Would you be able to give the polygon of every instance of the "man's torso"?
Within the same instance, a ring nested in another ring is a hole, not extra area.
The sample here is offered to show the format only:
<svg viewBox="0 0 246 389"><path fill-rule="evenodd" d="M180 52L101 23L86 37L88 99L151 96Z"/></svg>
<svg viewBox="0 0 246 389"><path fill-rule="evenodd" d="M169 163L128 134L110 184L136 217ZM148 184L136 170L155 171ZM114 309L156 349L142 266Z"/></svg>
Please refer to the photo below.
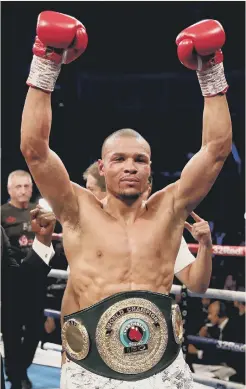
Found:
<svg viewBox="0 0 246 389"><path fill-rule="evenodd" d="M70 279L69 296L77 303L77 311L87 307L109 296L119 292L133 290L146 290L168 294L172 286L174 271L174 266L183 230L183 222L177 219L173 209L173 196L168 191L161 203L157 198L150 200L141 215L133 224L127 225L120 222L106 212L97 201L83 201L79 204L80 214L80 222L75 228L65 222L63 226L63 240L65 252L70 266ZM73 312L62 312L68 314Z"/></svg>
<svg viewBox="0 0 246 389"><path fill-rule="evenodd" d="M31 229L30 218L30 210L35 209L35 204L29 203L28 208L24 209L20 209L15 207L8 203L1 206L1 223L6 233L9 238L11 245L15 251L17 256L18 260L23 258L27 255L27 250L31 247L34 238L34 234Z"/></svg>

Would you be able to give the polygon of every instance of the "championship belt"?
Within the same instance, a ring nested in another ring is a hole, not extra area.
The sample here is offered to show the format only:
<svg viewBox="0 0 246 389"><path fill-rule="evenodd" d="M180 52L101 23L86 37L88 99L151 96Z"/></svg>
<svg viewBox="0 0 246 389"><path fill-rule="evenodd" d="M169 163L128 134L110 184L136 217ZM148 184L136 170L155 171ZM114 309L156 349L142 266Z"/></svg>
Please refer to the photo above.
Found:
<svg viewBox="0 0 246 389"><path fill-rule="evenodd" d="M64 324L62 330L62 344L68 358L88 370L96 374L110 378L126 381L135 381L147 378L165 369L175 360L180 350L183 337L182 317L178 306L171 298L163 294L146 291L130 291L116 294L107 298L92 306L74 314L64 317Z"/></svg>

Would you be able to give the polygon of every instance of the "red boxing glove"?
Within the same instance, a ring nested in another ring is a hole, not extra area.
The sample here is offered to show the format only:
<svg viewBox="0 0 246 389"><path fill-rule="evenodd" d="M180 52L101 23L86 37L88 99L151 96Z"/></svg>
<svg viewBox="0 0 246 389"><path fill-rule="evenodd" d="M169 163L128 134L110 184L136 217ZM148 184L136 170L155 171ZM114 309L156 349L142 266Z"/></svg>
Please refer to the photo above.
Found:
<svg viewBox="0 0 246 389"><path fill-rule="evenodd" d="M218 52L218 63L223 62L223 56L219 55L219 51L225 43L225 33L220 23L214 20L204 20L193 25L189 27L184 30L178 35L176 39L176 43L178 47L177 51L180 62L185 66L193 70L205 70L212 66L208 63L211 61L211 57L214 57L215 53Z"/></svg>
<svg viewBox="0 0 246 389"><path fill-rule="evenodd" d="M37 25L37 34L33 48L33 53L34 55L27 84L31 86L35 86L49 92L53 91L56 80L59 74L62 63L67 64L73 61L81 55L87 47L88 41L86 30L82 23L74 18L67 15L51 11L44 11L39 15Z"/></svg>
<svg viewBox="0 0 246 389"><path fill-rule="evenodd" d="M177 36L176 40L178 57L182 64L188 68L193 70L197 70L197 73L203 96L214 96L214 95L226 93L228 86L224 75L223 60L223 55L221 49L225 42L225 33L220 23L214 20L204 20L185 29Z"/></svg>
<svg viewBox="0 0 246 389"><path fill-rule="evenodd" d="M38 16L37 31L37 35L35 43L33 47L33 53L38 56L44 58L49 59L57 63L63 63L68 64L80 56L86 49L88 42L86 30L82 23L70 16L52 11L44 11ZM65 49L63 50L54 50L56 49Z"/></svg>

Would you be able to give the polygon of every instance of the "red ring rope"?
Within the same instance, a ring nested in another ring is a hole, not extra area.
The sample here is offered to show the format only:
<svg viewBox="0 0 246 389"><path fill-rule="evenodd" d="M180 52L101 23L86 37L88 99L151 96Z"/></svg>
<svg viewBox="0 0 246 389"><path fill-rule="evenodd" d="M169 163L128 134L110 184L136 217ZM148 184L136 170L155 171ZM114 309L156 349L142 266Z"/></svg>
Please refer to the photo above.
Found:
<svg viewBox="0 0 246 389"><path fill-rule="evenodd" d="M213 244L212 249L213 254L223 256L232 256L245 257L246 253L246 247L244 246L226 246L218 245L214 245ZM197 253L199 246L199 244L188 244L189 250L193 253ZM53 232L52 236L52 240L62 240L62 233L58 234Z"/></svg>
<svg viewBox="0 0 246 389"><path fill-rule="evenodd" d="M217 245L213 245L212 248L213 255L214 254L222 256L233 256L244 257L246 253L246 247L244 246L227 246ZM198 244L188 244L188 246L191 252L193 253L197 253L199 246Z"/></svg>

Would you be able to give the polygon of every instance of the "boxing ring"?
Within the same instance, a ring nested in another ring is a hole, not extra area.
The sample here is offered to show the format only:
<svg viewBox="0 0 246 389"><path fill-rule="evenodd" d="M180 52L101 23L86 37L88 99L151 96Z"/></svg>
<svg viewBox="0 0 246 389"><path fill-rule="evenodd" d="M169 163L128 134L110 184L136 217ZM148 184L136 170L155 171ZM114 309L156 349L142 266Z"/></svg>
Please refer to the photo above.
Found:
<svg viewBox="0 0 246 389"><path fill-rule="evenodd" d="M185 341L194 345L205 345L211 349L211 352L216 352L216 350L223 350L240 353L246 353L246 345L238 343L191 335L185 336ZM187 296L194 298L196 297L201 298L217 299L222 300L244 302L246 301L246 293L241 291L213 289L209 288L203 295L186 290ZM207 375L194 373L193 378L194 382L209 387L224 389L241 389L246 388L245 385L225 380L217 379ZM245 257L246 251L246 247L242 246L225 246L213 245L213 254L219 256L230 256ZM58 270L52 269L47 277L68 279L69 272L62 270ZM60 319L60 311L49 309L45 309L44 314L48 317L52 317L56 319ZM50 343L45 343L43 347L46 350L50 350L58 352L61 352L62 346ZM171 294L183 296L184 292L181 285L173 285L170 292ZM197 253L199 245L197 244L188 244L189 248L192 253ZM53 234L53 240L62 240L62 234ZM185 317L188 313L188 308L187 311L183 311L183 322L185 322Z"/></svg>

